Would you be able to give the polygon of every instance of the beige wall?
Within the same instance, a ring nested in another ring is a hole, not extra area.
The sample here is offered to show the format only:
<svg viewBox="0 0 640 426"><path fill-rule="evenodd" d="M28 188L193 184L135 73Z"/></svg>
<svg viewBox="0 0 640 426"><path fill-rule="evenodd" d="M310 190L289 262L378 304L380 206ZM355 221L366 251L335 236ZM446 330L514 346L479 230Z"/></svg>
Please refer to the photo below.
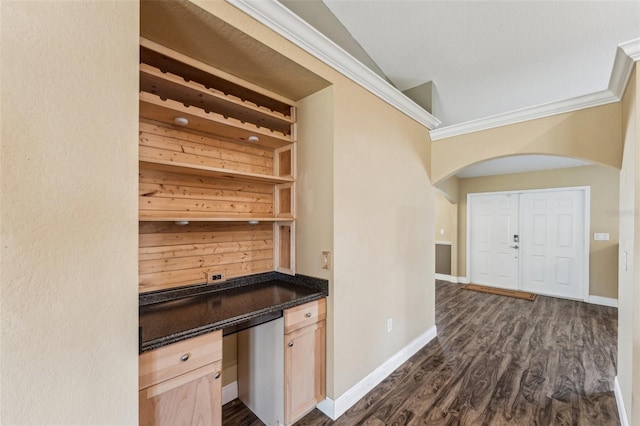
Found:
<svg viewBox="0 0 640 426"><path fill-rule="evenodd" d="M463 179L459 179L458 236L458 275L463 277L467 276L466 264L467 216L467 194L472 193L564 187L579 186L591 186L590 233L590 270L589 275L591 295L613 298L617 298L617 290L618 226L618 219L616 213L619 197L619 171L602 165L572 168ZM593 241L593 232L606 232L610 234L610 241Z"/></svg>
<svg viewBox="0 0 640 426"><path fill-rule="evenodd" d="M451 203L440 191L435 191L435 223L434 238L438 241L452 242L455 238L456 234L457 220L456 204Z"/></svg>
<svg viewBox="0 0 640 426"><path fill-rule="evenodd" d="M456 176L452 176L440 182L436 185L438 189L445 197L448 200L452 203L458 203L459 182L459 178Z"/></svg>
<svg viewBox="0 0 640 426"><path fill-rule="evenodd" d="M334 198L334 357L334 396L340 396L414 339L434 325L435 296L434 285L434 190L428 178L429 144L427 129L348 81L340 80L335 85ZM386 333L387 318L393 318L393 332Z"/></svg>
<svg viewBox="0 0 640 426"><path fill-rule="evenodd" d="M617 375L626 411L630 424L640 424L640 291L640 237L640 229L636 221L640 207L640 199L637 190L640 186L639 160L640 154L640 145L638 129L640 110L638 106L639 75L636 67L631 77L622 100L622 132L624 140L624 148L622 166L620 173L620 259L627 253L628 265L626 271L622 261L619 271L618 338L618 350Z"/></svg>
<svg viewBox="0 0 640 426"><path fill-rule="evenodd" d="M457 255L458 223L458 205L451 202L445 197L441 191L435 191L435 232L434 236L436 241L451 243L451 276L458 276L457 267ZM444 235L441 234L444 230Z"/></svg>
<svg viewBox="0 0 640 426"><path fill-rule="evenodd" d="M334 100L333 86L300 100L298 112L297 176L296 187L297 206L296 213L296 268L298 273L329 280L329 290L326 341L327 359L327 371L333 371L334 336L335 332L333 270L321 269L321 251L331 251L333 255L333 195L333 150L334 128L333 120ZM327 375L327 391L333 396L333 375Z"/></svg>
<svg viewBox="0 0 640 426"><path fill-rule="evenodd" d="M465 167L484 160L511 155L524 154L548 154L586 159L596 163L619 168L621 163L622 142L620 130L620 102L605 105L528 121L435 141L432 147L433 157L438 160L433 162L432 181L438 183Z"/></svg>
<svg viewBox="0 0 640 426"><path fill-rule="evenodd" d="M0 195L1 346L0 382L1 386L0 423L7 425L28 424L57 425L137 424L138 301L137 296L137 126L138 2L1 2L1 105L2 109Z"/></svg>

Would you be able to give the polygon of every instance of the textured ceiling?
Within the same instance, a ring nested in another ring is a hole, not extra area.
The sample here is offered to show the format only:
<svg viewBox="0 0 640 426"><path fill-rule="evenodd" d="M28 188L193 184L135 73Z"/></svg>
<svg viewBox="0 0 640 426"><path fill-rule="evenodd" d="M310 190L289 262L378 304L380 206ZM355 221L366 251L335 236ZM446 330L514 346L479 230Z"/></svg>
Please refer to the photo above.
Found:
<svg viewBox="0 0 640 426"><path fill-rule="evenodd" d="M404 1L366 0L360 1L324 0L327 6L398 89L404 90L429 81L434 83L433 114L446 126L596 92L607 89L617 44L640 37L640 1Z"/></svg>

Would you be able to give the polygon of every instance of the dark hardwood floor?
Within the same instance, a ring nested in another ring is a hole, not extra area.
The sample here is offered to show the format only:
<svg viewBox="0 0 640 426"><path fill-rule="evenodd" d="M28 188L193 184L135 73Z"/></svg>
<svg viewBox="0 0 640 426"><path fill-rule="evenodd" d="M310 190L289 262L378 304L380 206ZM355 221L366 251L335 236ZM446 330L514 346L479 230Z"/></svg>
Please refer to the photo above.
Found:
<svg viewBox="0 0 640 426"><path fill-rule="evenodd" d="M401 366L335 422L316 409L295 425L587 425L602 426L619 424L613 386L616 367L617 309L549 297L538 296L534 302L465 290L460 285L437 281L436 286L436 321L438 336ZM249 410L237 400L223 407L224 425L263 425Z"/></svg>

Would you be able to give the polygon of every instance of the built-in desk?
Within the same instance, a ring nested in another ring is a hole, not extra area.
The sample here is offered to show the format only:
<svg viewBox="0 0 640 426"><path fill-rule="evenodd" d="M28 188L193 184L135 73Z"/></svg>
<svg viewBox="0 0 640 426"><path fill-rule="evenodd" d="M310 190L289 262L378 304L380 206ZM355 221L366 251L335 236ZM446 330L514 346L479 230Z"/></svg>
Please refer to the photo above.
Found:
<svg viewBox="0 0 640 426"><path fill-rule="evenodd" d="M282 311L311 301L320 299L328 295L328 282L324 280L301 275L291 276L274 272L245 277L214 285L201 285L172 290L141 294L139 300L140 353L216 330L232 330L237 327L255 320L259 324L261 318L276 314L275 318L281 315Z"/></svg>
<svg viewBox="0 0 640 426"><path fill-rule="evenodd" d="M174 408L178 387L191 386L195 392L199 389L210 389L204 397L213 406L205 410L210 418L220 418L220 369L222 354L222 334L240 332L242 348L238 353L242 360L259 359L264 368L253 369L257 362L245 363L246 367L239 366L239 379L240 397L261 417L277 418L272 424L290 424L315 405L324 395L324 330L328 281L300 275L292 276L273 272L235 279L216 285L200 285L140 295L139 320L140 350L140 411L145 414L145 424L164 424L157 414L162 411L153 407L161 405ZM285 375L289 377L290 389L285 389ZM265 372L270 377L276 372L275 380L265 380ZM188 418L192 413L180 413L180 419ZM264 385L272 386L272 391L264 392ZM281 395L276 399L263 399L273 395ZM310 353L318 354L310 359Z"/></svg>

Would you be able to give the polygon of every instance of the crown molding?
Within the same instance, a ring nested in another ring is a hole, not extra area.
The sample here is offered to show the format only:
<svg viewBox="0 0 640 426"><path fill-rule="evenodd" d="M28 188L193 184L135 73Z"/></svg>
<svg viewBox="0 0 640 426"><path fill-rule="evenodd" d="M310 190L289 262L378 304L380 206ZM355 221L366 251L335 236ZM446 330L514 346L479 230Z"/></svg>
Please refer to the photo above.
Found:
<svg viewBox="0 0 640 426"><path fill-rule="evenodd" d="M381 99L428 128L435 129L441 122L394 87L295 14L275 0L225 0L229 3L274 31L350 79Z"/></svg>
<svg viewBox="0 0 640 426"><path fill-rule="evenodd" d="M612 92L607 90L577 97L521 109L506 113L500 114L444 127L430 131L431 140L434 141L460 135L503 126L573 111L602 105L615 102L619 100Z"/></svg>
<svg viewBox="0 0 640 426"><path fill-rule="evenodd" d="M634 62L640 60L640 37L632 40L619 44L619 48L624 49L625 54L631 58Z"/></svg>
<svg viewBox="0 0 640 426"><path fill-rule="evenodd" d="M489 129L578 110L607 104L619 101L622 97L629 80L635 61L640 60L640 38L619 44L617 49L608 89L598 92L518 110L440 128L430 131L431 140L434 141L460 135Z"/></svg>
<svg viewBox="0 0 640 426"><path fill-rule="evenodd" d="M640 59L640 38L619 44L616 53L614 64L609 83L609 89L618 99L621 99L633 69L634 63Z"/></svg>
<svg viewBox="0 0 640 426"><path fill-rule="evenodd" d="M431 140L433 141L564 113L603 105L619 101L623 94L635 62L640 60L640 38L619 44L617 49L608 89L577 97L539 105L436 129L441 122L367 67L281 4L275 0L226 0L226 1L271 29L391 105L430 129Z"/></svg>

